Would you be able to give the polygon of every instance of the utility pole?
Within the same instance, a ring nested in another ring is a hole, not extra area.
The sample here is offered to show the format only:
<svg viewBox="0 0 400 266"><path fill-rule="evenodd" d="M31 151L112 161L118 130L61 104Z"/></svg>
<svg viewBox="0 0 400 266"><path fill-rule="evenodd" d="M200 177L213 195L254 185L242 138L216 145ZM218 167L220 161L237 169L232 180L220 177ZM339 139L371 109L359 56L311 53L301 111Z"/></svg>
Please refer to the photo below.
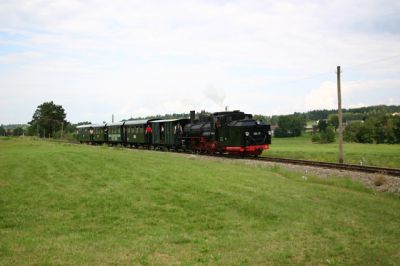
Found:
<svg viewBox="0 0 400 266"><path fill-rule="evenodd" d="M61 122L61 138L63 138L63 122Z"/></svg>
<svg viewBox="0 0 400 266"><path fill-rule="evenodd" d="M112 123L114 123L114 114L112 114Z"/></svg>
<svg viewBox="0 0 400 266"><path fill-rule="evenodd" d="M341 92L341 80L340 75L341 73L340 66L337 66L337 81L338 101L338 110L339 130L339 152L338 159L339 163L343 163L343 132L342 115L342 111Z"/></svg>

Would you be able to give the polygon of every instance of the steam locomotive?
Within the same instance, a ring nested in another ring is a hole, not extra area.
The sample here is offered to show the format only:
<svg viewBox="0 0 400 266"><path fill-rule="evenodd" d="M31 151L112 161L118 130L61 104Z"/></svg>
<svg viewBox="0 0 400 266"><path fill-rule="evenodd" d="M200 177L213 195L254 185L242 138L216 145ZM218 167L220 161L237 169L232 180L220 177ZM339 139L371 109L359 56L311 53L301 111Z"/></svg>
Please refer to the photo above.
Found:
<svg viewBox="0 0 400 266"><path fill-rule="evenodd" d="M233 111L217 112L210 114L200 113L196 119L195 111L190 111L190 118L170 119L157 119L135 120L115 123L82 125L77 127L77 138L79 142L84 143L98 144L107 143L112 145L117 144L133 147L144 147L158 149L164 149L181 150L213 154L217 153L224 154L233 154L245 156L251 155L256 156L260 155L263 151L268 149L271 142L271 131L270 126L261 121L254 120L252 115L239 111Z"/></svg>

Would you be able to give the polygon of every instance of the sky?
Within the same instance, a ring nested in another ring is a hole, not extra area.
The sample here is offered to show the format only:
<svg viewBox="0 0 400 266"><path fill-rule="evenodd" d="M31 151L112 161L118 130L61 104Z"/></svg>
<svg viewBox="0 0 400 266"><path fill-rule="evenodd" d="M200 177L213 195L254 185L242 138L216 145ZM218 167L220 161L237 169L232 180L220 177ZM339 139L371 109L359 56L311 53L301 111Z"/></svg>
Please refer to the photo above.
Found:
<svg viewBox="0 0 400 266"><path fill-rule="evenodd" d="M37 106L48 100L63 106L67 114L67 120L73 122L90 121L94 123L111 120L113 113L116 121L127 118L170 113L187 113L191 110L217 112L225 109L240 110L253 114L276 115L320 109L333 109L337 107L336 66L341 66L343 108L347 108L381 104L400 105L400 1L339 0L295 1L228 1L222 0L184 1L59 0L55 1L1 0L0 6L0 124L29 123Z"/></svg>

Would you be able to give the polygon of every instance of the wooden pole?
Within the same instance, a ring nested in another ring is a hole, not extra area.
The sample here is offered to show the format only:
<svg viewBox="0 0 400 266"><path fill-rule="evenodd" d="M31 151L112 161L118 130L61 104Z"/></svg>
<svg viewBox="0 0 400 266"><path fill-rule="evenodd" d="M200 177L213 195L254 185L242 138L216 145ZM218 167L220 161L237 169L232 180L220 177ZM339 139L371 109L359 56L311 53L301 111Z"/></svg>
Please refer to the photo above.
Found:
<svg viewBox="0 0 400 266"><path fill-rule="evenodd" d="M342 115L342 111L341 92L341 82L340 75L341 73L340 66L337 66L337 81L338 101L338 110L339 130L339 150L338 159L339 163L343 163L343 130Z"/></svg>

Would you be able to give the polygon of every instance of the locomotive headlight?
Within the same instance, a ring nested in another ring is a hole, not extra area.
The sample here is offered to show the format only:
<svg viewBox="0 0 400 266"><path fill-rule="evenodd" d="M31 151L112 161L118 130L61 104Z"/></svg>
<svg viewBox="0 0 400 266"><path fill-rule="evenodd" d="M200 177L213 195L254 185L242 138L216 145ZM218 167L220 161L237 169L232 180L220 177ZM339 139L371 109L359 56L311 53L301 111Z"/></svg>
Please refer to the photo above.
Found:
<svg viewBox="0 0 400 266"><path fill-rule="evenodd" d="M250 133L246 131L245 134L247 136L251 135L250 134Z"/></svg>
<svg viewBox="0 0 400 266"><path fill-rule="evenodd" d="M268 135L272 135L272 131L268 131Z"/></svg>

